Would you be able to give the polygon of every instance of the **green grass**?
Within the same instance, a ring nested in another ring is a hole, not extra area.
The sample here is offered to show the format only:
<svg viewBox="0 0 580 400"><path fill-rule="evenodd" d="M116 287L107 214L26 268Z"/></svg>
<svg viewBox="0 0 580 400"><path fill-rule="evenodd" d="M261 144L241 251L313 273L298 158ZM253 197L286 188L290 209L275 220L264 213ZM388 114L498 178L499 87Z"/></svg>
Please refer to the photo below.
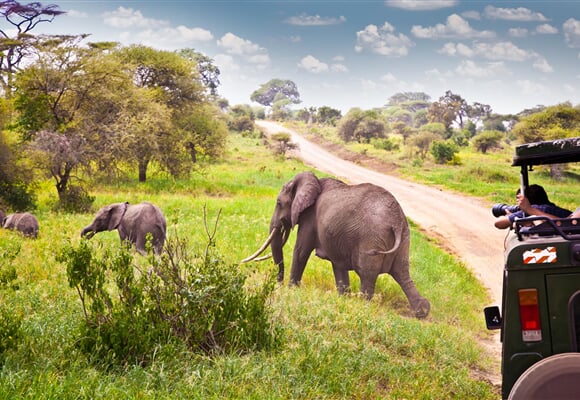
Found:
<svg viewBox="0 0 580 400"><path fill-rule="evenodd" d="M22 246L15 260L0 259L0 267L16 266L18 290L0 286L0 301L23 319L17 347L7 350L0 360L0 398L83 399L228 399L370 399L496 399L499 391L479 375L478 371L490 370L492 364L479 340L488 337L481 310L489 301L487 293L466 267L440 249L412 225L411 273L421 293L432 302L431 315L425 320L414 319L402 290L388 274L379 277L375 297L369 302L358 296L359 278L352 275L353 295L337 296L330 264L313 256L309 262L300 288L278 287L272 299L275 323L284 328L283 345L278 351L214 357L188 353L177 347L160 348L152 364L146 367L129 366L106 371L93 366L75 347L78 329L83 320L80 303L74 290L68 286L65 267L54 260L63 245L78 243L81 229L92 220L94 214L59 214L49 211L56 195L48 182L39 194L38 216L41 226L39 240L27 240L10 231L0 230L0 253L14 246ZM187 180L170 180L161 174L153 172L146 183L127 182L99 186L92 194L96 196L95 208L116 201L151 201L162 207L168 222L168 234L186 238L193 249L204 248L207 242L204 226L204 208L211 229L219 214L216 247L227 263L235 263L254 252L267 236L270 217L279 188L296 173L308 169L296 160L285 160L275 157L256 140L236 136L231 136L226 161L204 167ZM118 232L102 232L92 239L104 247L119 246ZM239 265L244 272L263 274L274 268L271 261ZM289 264L296 232L284 250Z"/></svg>

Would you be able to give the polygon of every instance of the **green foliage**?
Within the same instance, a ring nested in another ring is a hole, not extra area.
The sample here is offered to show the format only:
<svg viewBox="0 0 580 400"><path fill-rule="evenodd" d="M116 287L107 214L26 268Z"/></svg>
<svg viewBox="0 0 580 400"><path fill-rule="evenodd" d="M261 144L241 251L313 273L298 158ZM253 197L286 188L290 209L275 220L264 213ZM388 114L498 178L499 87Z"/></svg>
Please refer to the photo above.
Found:
<svg viewBox="0 0 580 400"><path fill-rule="evenodd" d="M340 138L346 142L352 141L356 141L360 143L369 143L372 138L381 138L385 136L386 124L378 112L373 110L362 110L358 108L352 108L340 121L338 127L338 134Z"/></svg>
<svg viewBox="0 0 580 400"><path fill-rule="evenodd" d="M513 127L513 133L518 137L521 142L525 143L569 137L573 137L580 136L580 106L573 107L570 103L565 103L557 105L545 108L545 109L520 118L519 122Z"/></svg>
<svg viewBox="0 0 580 400"><path fill-rule="evenodd" d="M373 138L370 142L372 146L378 149L379 149L387 151L395 151L399 150L400 146L399 143L392 138L383 138L381 139L377 138Z"/></svg>
<svg viewBox="0 0 580 400"><path fill-rule="evenodd" d="M14 263L14 259L18 256L21 251L21 243L4 242L0 248L0 291L5 288L18 289L17 279L19 278Z"/></svg>
<svg viewBox="0 0 580 400"><path fill-rule="evenodd" d="M145 266L133 257L128 246L120 248L116 253L108 251L101 256L83 240L77 247L70 245L62 250L56 260L67 265L67 274L70 286L76 289L82 304L85 320L78 343L81 350L95 361L105 364L149 364L154 357L157 348L177 342L194 351L217 354L274 348L279 342L281 332L271 324L271 313L268 303L275 286L275 278L273 274L261 285L249 290L246 285L247 277L239 272L237 266L225 264L208 244L205 255L192 256L188 251L188 243L178 238L170 238L160 259L150 255Z"/></svg>
<svg viewBox="0 0 580 400"><path fill-rule="evenodd" d="M295 83L290 80L272 79L266 83L261 85L259 89L255 90L250 96L250 100L266 106L272 106L276 103L285 100L293 104L299 104L301 101L298 89Z"/></svg>
<svg viewBox="0 0 580 400"><path fill-rule="evenodd" d="M444 164L452 161L454 157L458 151L458 147L454 142L449 140L445 141L441 140L435 140L431 146L431 153L435 160L439 164Z"/></svg>
<svg viewBox="0 0 580 400"><path fill-rule="evenodd" d="M55 205L54 209L57 211L71 213L84 212L88 212L90 211L95 200L95 196L91 196L82 186L74 185L68 185L64 193L60 196L58 201Z"/></svg>
<svg viewBox="0 0 580 400"><path fill-rule="evenodd" d="M497 149L502 149L501 142L505 135L502 131L484 131L479 134L475 136L472 140L473 145L476 149L484 154L489 150L496 148Z"/></svg>

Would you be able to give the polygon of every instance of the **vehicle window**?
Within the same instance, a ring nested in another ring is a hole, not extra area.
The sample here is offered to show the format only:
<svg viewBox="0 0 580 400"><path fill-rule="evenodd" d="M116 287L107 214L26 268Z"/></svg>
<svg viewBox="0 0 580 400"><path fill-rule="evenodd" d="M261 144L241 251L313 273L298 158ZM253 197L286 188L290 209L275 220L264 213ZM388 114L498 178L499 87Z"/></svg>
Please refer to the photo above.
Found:
<svg viewBox="0 0 580 400"><path fill-rule="evenodd" d="M580 348L580 291L574 294L571 298L570 305L570 321L571 333L572 347L574 351L578 352Z"/></svg>

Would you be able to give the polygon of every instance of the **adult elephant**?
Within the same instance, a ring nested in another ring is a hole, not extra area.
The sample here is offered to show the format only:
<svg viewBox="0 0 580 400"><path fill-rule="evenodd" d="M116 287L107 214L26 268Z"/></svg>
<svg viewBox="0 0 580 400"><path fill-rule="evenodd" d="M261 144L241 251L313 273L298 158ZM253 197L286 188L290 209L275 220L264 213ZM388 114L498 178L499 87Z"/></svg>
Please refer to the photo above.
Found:
<svg viewBox="0 0 580 400"><path fill-rule="evenodd" d="M22 233L24 236L32 238L37 238L39 231L39 224L37 218L32 214L28 212L18 213L10 214L4 217L1 224L4 228L9 229L16 230Z"/></svg>
<svg viewBox="0 0 580 400"><path fill-rule="evenodd" d="M392 194L383 188L372 184L348 185L336 179L326 178L318 179L312 172L302 172L284 185L279 193L270 225L270 236L261 248L253 255L247 258L243 262L254 260L270 245L275 264L279 266L278 281L284 281L284 267L283 248L293 227L298 225L298 229L290 276L290 285L299 285L309 256L315 249L317 257L331 261L338 292L342 294L350 289L349 270L355 270L361 281L361 290L369 300L373 295L378 274L389 273L402 288L417 318L425 318L430 310L430 302L420 295L409 273L409 256L410 230L404 212Z"/></svg>
<svg viewBox="0 0 580 400"><path fill-rule="evenodd" d="M115 203L102 207L97 213L92 223L84 228L81 233L81 237L89 239L93 237L96 233L104 231L118 230L121 242L128 241L136 247L137 251L142 254L146 254L146 247L147 233L151 234L153 250L155 254L160 254L162 250L166 237L166 220L161 210L156 206L148 202L144 202L135 205L131 205L127 202Z"/></svg>

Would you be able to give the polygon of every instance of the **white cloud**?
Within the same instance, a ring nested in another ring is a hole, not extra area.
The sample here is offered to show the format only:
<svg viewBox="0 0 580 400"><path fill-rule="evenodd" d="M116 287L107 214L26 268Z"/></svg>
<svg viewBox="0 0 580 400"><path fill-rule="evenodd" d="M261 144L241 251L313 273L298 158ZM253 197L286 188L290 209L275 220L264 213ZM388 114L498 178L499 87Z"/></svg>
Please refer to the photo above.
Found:
<svg viewBox="0 0 580 400"><path fill-rule="evenodd" d="M290 36L290 41L293 43L298 43L302 41L302 40L301 36Z"/></svg>
<svg viewBox="0 0 580 400"><path fill-rule="evenodd" d="M461 13L461 16L468 19L479 20L481 19L481 15L479 12L475 11L466 11Z"/></svg>
<svg viewBox="0 0 580 400"><path fill-rule="evenodd" d="M445 55L454 56L472 57L476 54L470 47L462 43L457 43L447 42L438 52Z"/></svg>
<svg viewBox="0 0 580 400"><path fill-rule="evenodd" d="M445 8L455 6L460 2L457 0L386 0L385 2L387 6L409 10L414 11L431 10Z"/></svg>
<svg viewBox="0 0 580 400"><path fill-rule="evenodd" d="M290 17L285 22L291 25L306 26L320 26L335 25L340 24L346 21L346 18L343 16L337 17L322 17L319 15L312 15L302 14L302 15Z"/></svg>
<svg viewBox="0 0 580 400"><path fill-rule="evenodd" d="M473 48L475 53L484 58L492 60L524 61L533 57L537 54L524 50L520 48L511 42L499 42L497 43L476 43Z"/></svg>
<svg viewBox="0 0 580 400"><path fill-rule="evenodd" d="M160 28L169 25L169 21L145 18L139 10L135 10L131 8L120 7L114 11L104 13L104 23L115 28L125 29L134 28Z"/></svg>
<svg viewBox="0 0 580 400"><path fill-rule="evenodd" d="M348 72L349 70L344 64L336 63L335 64L331 64L331 66L330 67L333 72L344 73Z"/></svg>
<svg viewBox="0 0 580 400"><path fill-rule="evenodd" d="M541 72L545 73L549 73L553 72L553 68L544 57L539 57L534 61L533 66L533 68Z"/></svg>
<svg viewBox="0 0 580 400"><path fill-rule="evenodd" d="M241 38L230 32L228 32L217 41L218 46L226 51L226 53L243 57L247 61L260 67L264 67L270 64L270 59L267 50L248 40Z"/></svg>
<svg viewBox="0 0 580 400"><path fill-rule="evenodd" d="M72 9L66 11L66 16L76 18L88 18L88 13L82 11L72 10Z"/></svg>
<svg viewBox="0 0 580 400"><path fill-rule="evenodd" d="M415 46L414 44L408 37L403 34L395 34L395 28L386 21L383 26L379 27L373 24L366 26L364 30L356 32L357 40L355 47L355 51L360 52L367 49L374 53L382 55L398 57L407 55L409 47Z"/></svg>
<svg viewBox="0 0 580 400"><path fill-rule="evenodd" d="M488 63L484 65L479 65L471 60L464 60L456 67L455 72L460 75L475 78L480 78L495 77L499 74L505 74L507 71L503 63L504 62L498 62Z"/></svg>
<svg viewBox="0 0 580 400"><path fill-rule="evenodd" d="M303 58L302 58L298 65L299 68L306 70L310 72L315 73L328 72L329 68L328 64L322 62L313 56L309 55Z"/></svg>
<svg viewBox="0 0 580 400"><path fill-rule="evenodd" d="M412 27L411 31L416 37L426 39L453 38L491 38L495 37L495 33L491 31L480 31L474 30L464 18L456 14L452 14L447 19L446 24L438 24L432 27L424 27L416 25Z"/></svg>
<svg viewBox="0 0 580 400"><path fill-rule="evenodd" d="M239 71L241 67L237 64L236 64L232 56L225 54L219 54L214 57L215 64L219 67L219 68L221 72L232 72Z"/></svg>
<svg viewBox="0 0 580 400"><path fill-rule="evenodd" d="M497 19L519 21L547 21L547 18L542 14L533 12L529 9L521 7L517 8L499 8L489 5L485 7L484 13L486 17L492 19Z"/></svg>
<svg viewBox="0 0 580 400"><path fill-rule="evenodd" d="M388 73L380 77L381 81L382 81L390 83L398 81L397 80L397 79L392 73Z"/></svg>
<svg viewBox="0 0 580 400"><path fill-rule="evenodd" d="M543 24L536 27L536 32L540 34L556 34L558 33L558 29L548 24Z"/></svg>
<svg viewBox="0 0 580 400"><path fill-rule="evenodd" d="M191 46L191 42L205 42L213 40L213 36L210 31L200 28L188 28L184 26L179 26L175 28L165 28L156 30L148 29L140 32L136 34L140 41L147 45L159 48L174 48L187 45ZM127 32L125 32L124 36L127 40L131 35Z"/></svg>
<svg viewBox="0 0 580 400"><path fill-rule="evenodd" d="M571 19L566 20L563 25L563 29L566 42L569 47L576 48L580 47L580 21L573 18L569 18Z"/></svg>
<svg viewBox="0 0 580 400"><path fill-rule="evenodd" d="M518 80L517 79L516 84L522 92L522 94L527 95L535 95L542 94L546 89L543 85L533 82L529 80Z"/></svg>
<svg viewBox="0 0 580 400"><path fill-rule="evenodd" d="M510 28L508 32L510 36L515 37L522 38L527 36L528 34L528 29L524 28Z"/></svg>

